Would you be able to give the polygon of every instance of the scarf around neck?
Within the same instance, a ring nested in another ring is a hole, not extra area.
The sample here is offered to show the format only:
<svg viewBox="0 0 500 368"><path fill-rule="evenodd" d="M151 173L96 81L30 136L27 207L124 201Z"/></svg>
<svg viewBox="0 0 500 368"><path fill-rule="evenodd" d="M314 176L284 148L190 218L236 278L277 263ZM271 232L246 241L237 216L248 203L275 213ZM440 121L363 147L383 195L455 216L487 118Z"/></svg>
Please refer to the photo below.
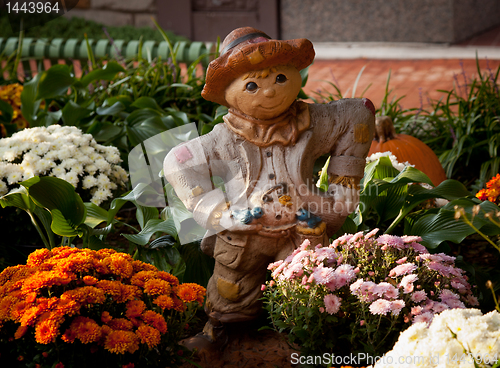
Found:
<svg viewBox="0 0 500 368"><path fill-rule="evenodd" d="M294 145L302 132L306 130L310 127L310 117L308 104L301 101L295 101L287 111L275 118L266 120L257 119L242 113L232 108L229 109L228 113L223 118L227 125L232 131L258 146L265 147L277 143L286 146L290 144Z"/></svg>

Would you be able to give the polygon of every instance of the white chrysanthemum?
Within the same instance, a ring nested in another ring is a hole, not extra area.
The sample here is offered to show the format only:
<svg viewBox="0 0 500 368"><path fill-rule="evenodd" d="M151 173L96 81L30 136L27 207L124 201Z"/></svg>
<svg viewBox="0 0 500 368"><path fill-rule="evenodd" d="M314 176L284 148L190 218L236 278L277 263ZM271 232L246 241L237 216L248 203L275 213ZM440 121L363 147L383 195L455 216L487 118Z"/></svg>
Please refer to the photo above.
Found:
<svg viewBox="0 0 500 368"><path fill-rule="evenodd" d="M97 179L94 177L90 175L88 175L84 177L82 181L82 185L83 189L89 189L97 185Z"/></svg>
<svg viewBox="0 0 500 368"><path fill-rule="evenodd" d="M427 328L425 323L416 323L401 333L397 342L392 349L375 364L375 368L424 367L428 368L439 367L461 367L474 368L474 361L470 357L477 357L487 363L493 364L493 358L498 356L500 349L500 313L493 311L483 316L479 309L449 309L435 316L430 326ZM490 362L484 361L490 358Z"/></svg>
<svg viewBox="0 0 500 368"><path fill-rule="evenodd" d="M78 174L71 170L64 176L64 180L65 180L71 184L76 188L76 185L77 187L79 181Z"/></svg>
<svg viewBox="0 0 500 368"><path fill-rule="evenodd" d="M7 177L7 181L9 185L12 185L19 182L23 180L23 178L22 180L23 175L21 170L12 170Z"/></svg>
<svg viewBox="0 0 500 368"><path fill-rule="evenodd" d="M85 167L85 171L92 175L94 175L97 171L98 170L96 166L93 164L89 164L91 165L86 165Z"/></svg>
<svg viewBox="0 0 500 368"><path fill-rule="evenodd" d="M60 177L65 175L66 174L66 170L62 167L61 166L57 166L52 169L52 175L49 176L51 176Z"/></svg>
<svg viewBox="0 0 500 368"><path fill-rule="evenodd" d="M106 189L99 189L94 192L92 197L91 202L97 205L100 205L102 202L111 197L111 191L110 191Z"/></svg>
<svg viewBox="0 0 500 368"><path fill-rule="evenodd" d="M7 149L2 156L6 161L11 162L15 160L19 154L14 146L11 148Z"/></svg>
<svg viewBox="0 0 500 368"><path fill-rule="evenodd" d="M111 191L117 189L118 185L123 185L128 179L126 172L117 164L121 163L118 148L99 145L90 134L83 134L77 127L52 125L48 127L38 127L26 129L16 133L10 137L0 140L0 180L4 183L0 185L0 191L2 195L11 190L21 181L36 176L46 175L60 178L67 181L77 188L88 190L94 195L93 202L99 204L111 197Z"/></svg>
<svg viewBox="0 0 500 368"><path fill-rule="evenodd" d="M95 161L96 168L97 167L100 171L104 172L109 171L111 168L110 164L105 160L105 159L101 158Z"/></svg>
<svg viewBox="0 0 500 368"><path fill-rule="evenodd" d="M387 151L385 152L378 152L373 154L366 158L366 162L369 163L375 161L381 157L389 157L390 160L394 168L396 168L398 171L402 171L406 166L410 166L412 167L416 166L409 163L410 162L399 163L396 156L391 153L393 152Z"/></svg>

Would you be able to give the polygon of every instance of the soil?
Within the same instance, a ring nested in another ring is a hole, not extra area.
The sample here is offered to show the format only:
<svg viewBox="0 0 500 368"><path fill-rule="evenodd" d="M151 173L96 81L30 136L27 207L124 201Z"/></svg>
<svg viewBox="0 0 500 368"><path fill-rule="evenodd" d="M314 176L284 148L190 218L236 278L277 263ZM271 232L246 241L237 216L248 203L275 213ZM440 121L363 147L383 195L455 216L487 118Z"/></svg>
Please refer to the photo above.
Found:
<svg viewBox="0 0 500 368"><path fill-rule="evenodd" d="M256 367L268 368L277 367L290 368L297 367L291 363L291 355L299 352L288 345L286 335L270 330L259 331L255 330L250 330L237 333L232 333L229 337L228 345L221 351L201 355L194 359L195 363L204 368L241 368L245 367L252 368ZM193 364L185 363L181 368L190 368L195 367Z"/></svg>

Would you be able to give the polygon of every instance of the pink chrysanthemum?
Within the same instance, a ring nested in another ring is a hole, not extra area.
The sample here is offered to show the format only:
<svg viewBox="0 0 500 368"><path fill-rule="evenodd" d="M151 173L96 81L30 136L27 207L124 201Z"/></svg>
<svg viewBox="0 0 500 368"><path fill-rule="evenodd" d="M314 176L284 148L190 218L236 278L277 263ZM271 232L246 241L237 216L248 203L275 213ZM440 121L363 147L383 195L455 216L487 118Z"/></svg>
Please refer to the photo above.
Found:
<svg viewBox="0 0 500 368"><path fill-rule="evenodd" d="M369 306L369 308L370 312L375 315L385 315L391 311L391 302L387 300L383 299L379 299L375 301Z"/></svg>
<svg viewBox="0 0 500 368"><path fill-rule="evenodd" d="M414 284L413 283L418 280L418 276L415 274L411 274L404 276L399 285L399 287L403 287L403 292L406 294L413 292L414 288Z"/></svg>
<svg viewBox="0 0 500 368"><path fill-rule="evenodd" d="M389 283L385 282L381 282L375 287L374 294L376 294L381 297L385 296L387 298L393 299L397 297L399 293L398 291L394 286Z"/></svg>
<svg viewBox="0 0 500 368"><path fill-rule="evenodd" d="M397 316L405 306L406 305L404 301L402 300L393 300L395 301L391 301L391 314Z"/></svg>
<svg viewBox="0 0 500 368"><path fill-rule="evenodd" d="M413 319L413 323L423 322L429 324L432 320L434 315L430 312L426 312L415 316Z"/></svg>
<svg viewBox="0 0 500 368"><path fill-rule="evenodd" d="M390 271L389 274L390 277L395 277L411 273L417 269L416 265L412 263L405 263L397 266Z"/></svg>
<svg viewBox="0 0 500 368"><path fill-rule="evenodd" d="M425 291L423 290L422 290L414 292L411 296L411 300L416 303L418 303L426 299L427 299L427 295Z"/></svg>
<svg viewBox="0 0 500 368"><path fill-rule="evenodd" d="M332 315L337 313L339 311L341 304L341 298L333 294L328 294L324 297L324 301L326 312L327 312Z"/></svg>
<svg viewBox="0 0 500 368"><path fill-rule="evenodd" d="M316 267L313 271L314 279L318 284L326 284L332 281L334 277L334 269L329 267L324 267L321 263L320 266Z"/></svg>
<svg viewBox="0 0 500 368"><path fill-rule="evenodd" d="M380 244L384 244L389 246L390 247L398 249L402 249L406 248L405 241L404 243L403 239L397 236L387 234L383 234L377 238L377 242Z"/></svg>

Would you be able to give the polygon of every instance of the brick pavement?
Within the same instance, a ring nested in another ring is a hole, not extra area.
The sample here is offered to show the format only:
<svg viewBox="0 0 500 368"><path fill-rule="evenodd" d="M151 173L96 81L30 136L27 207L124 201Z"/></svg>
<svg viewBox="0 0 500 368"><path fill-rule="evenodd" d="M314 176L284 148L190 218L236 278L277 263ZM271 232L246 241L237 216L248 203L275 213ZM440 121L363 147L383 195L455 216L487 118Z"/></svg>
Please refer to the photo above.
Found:
<svg viewBox="0 0 500 368"><path fill-rule="evenodd" d="M314 96L318 96L313 92L320 90L328 92L336 92L328 83L333 83L337 85L345 97L352 97L353 88L357 77L361 70L365 67L357 85L356 97L360 97L363 92L367 88L363 96L372 100L377 108L385 95L386 81L391 70L391 75L389 87L393 91L390 97L397 98L405 96L399 103L405 108L419 108L422 104L424 108L429 106L429 99L439 99L445 95L437 90L451 90L455 85L459 85L463 94L465 81L470 82L471 78L478 75L475 59L453 59L439 58L440 52L439 47L432 52L437 56L432 59L370 59L366 58L329 60L316 60L309 70L309 79L304 91ZM500 25L492 29L452 46L467 48L481 47L500 49ZM491 59L479 58L479 64L482 73L495 73L500 65L500 58Z"/></svg>
<svg viewBox="0 0 500 368"><path fill-rule="evenodd" d="M470 59L463 60L453 59L407 60L356 59L353 60L316 60L309 70L309 79L304 91L312 96L318 96L315 91L331 92L335 94L335 89L328 83L334 83L341 91L344 97L351 97L356 79L363 68L355 93L355 97L367 97L378 107L383 99L390 70L391 73L389 87L392 92L389 99L403 97L400 102L401 106L405 108L429 107L429 99L439 99L445 95L437 90L450 90L456 85L460 86L461 93L464 93L465 79L469 84L472 77L478 75L476 60ZM481 59L479 63L482 74L495 73L500 64L500 60L493 60Z"/></svg>

